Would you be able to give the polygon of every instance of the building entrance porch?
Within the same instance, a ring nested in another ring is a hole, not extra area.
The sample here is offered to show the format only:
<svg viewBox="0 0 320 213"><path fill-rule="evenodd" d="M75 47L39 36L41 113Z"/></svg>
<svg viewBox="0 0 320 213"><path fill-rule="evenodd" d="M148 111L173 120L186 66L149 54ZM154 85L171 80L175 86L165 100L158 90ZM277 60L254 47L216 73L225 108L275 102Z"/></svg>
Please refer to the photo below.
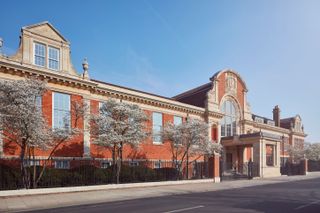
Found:
<svg viewBox="0 0 320 213"><path fill-rule="evenodd" d="M249 177L247 178L256 177L269 177L280 176L280 148L281 136L260 132L255 133L221 138L221 144L223 145L224 151L222 157L220 166L222 171L221 174L222 176L241 177Z"/></svg>

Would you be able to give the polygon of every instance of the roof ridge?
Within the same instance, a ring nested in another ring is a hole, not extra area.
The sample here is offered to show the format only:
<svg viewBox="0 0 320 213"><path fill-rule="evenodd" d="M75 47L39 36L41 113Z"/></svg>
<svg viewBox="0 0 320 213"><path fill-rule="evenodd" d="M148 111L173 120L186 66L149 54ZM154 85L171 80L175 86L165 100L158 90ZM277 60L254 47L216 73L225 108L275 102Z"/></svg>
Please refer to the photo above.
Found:
<svg viewBox="0 0 320 213"><path fill-rule="evenodd" d="M189 94L191 94L197 91L202 91L199 89L205 88L207 86L212 84L212 82L208 82L208 83L203 84L194 88L188 90L184 92L174 96L172 98L176 100L176 99L181 98L186 95Z"/></svg>

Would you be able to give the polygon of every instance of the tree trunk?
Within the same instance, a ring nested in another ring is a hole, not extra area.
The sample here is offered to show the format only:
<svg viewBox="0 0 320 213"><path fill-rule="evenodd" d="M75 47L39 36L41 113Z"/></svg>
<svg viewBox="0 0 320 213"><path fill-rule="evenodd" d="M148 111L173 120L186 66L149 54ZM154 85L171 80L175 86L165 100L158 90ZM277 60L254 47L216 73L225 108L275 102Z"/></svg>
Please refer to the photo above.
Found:
<svg viewBox="0 0 320 213"><path fill-rule="evenodd" d="M189 177L189 155L187 151L186 162L186 178L188 181Z"/></svg>
<svg viewBox="0 0 320 213"><path fill-rule="evenodd" d="M26 180L24 166L25 151L25 147L24 143L21 147L20 160L20 165L21 175L22 183L25 189L26 188L27 188L26 184Z"/></svg>
<svg viewBox="0 0 320 213"><path fill-rule="evenodd" d="M121 154L121 149L118 149L118 153L117 166L117 174L116 172L117 176L117 184L121 183L120 182L120 178L121 164L121 158L119 157Z"/></svg>
<svg viewBox="0 0 320 213"><path fill-rule="evenodd" d="M116 159L116 147L114 144L114 147L112 149L112 183L116 183L116 174L117 170Z"/></svg>
<svg viewBox="0 0 320 213"><path fill-rule="evenodd" d="M33 166L33 186L31 187L36 188L37 188L37 184L36 179L37 173L36 168L35 157L34 146L32 149Z"/></svg>
<svg viewBox="0 0 320 213"><path fill-rule="evenodd" d="M121 142L120 145L120 156L121 164L122 166L123 158L123 142Z"/></svg>
<svg viewBox="0 0 320 213"><path fill-rule="evenodd" d="M26 168L24 164L25 156L27 150L26 149L26 144L27 143L23 142L21 147L20 160L21 161L20 164L21 173L22 183L24 187L24 188L29 189L30 187L30 182L28 177L28 173Z"/></svg>

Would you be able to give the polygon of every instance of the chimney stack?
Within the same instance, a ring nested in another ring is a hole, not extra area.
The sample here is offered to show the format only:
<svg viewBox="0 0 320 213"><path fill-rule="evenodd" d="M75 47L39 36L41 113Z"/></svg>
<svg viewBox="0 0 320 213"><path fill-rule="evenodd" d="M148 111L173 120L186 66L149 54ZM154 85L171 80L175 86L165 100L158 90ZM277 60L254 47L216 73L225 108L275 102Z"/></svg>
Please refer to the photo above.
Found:
<svg viewBox="0 0 320 213"><path fill-rule="evenodd" d="M275 126L281 127L280 126L280 109L278 105L276 105L273 110L273 119L275 122Z"/></svg>

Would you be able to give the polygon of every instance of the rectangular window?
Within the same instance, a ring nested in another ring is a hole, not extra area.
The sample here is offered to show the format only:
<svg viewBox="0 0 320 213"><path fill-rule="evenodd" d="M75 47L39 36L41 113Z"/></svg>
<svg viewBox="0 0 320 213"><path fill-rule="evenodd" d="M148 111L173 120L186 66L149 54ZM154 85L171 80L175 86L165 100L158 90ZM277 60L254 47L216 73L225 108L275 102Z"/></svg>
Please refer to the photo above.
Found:
<svg viewBox="0 0 320 213"><path fill-rule="evenodd" d="M35 99L35 103L37 110L41 111L42 109L42 97L40 96L36 96Z"/></svg>
<svg viewBox="0 0 320 213"><path fill-rule="evenodd" d="M182 117L178 116L174 116L174 125L178 125L182 124Z"/></svg>
<svg viewBox="0 0 320 213"><path fill-rule="evenodd" d="M102 109L106 106L106 103L104 102L99 102L99 113L102 113Z"/></svg>
<svg viewBox="0 0 320 213"><path fill-rule="evenodd" d="M267 123L268 125L275 126L275 122L270 120L268 120Z"/></svg>
<svg viewBox="0 0 320 213"><path fill-rule="evenodd" d="M130 161L129 164L129 166L133 167L138 166L139 166L139 162L137 161Z"/></svg>
<svg viewBox="0 0 320 213"><path fill-rule="evenodd" d="M27 158L26 161L25 159L23 165L24 167L35 166L33 165L37 166L40 166L40 160L36 159L35 160L31 159L28 160Z"/></svg>
<svg viewBox="0 0 320 213"><path fill-rule="evenodd" d="M226 127L225 124L222 124L221 127L221 135L222 137L226 136L226 132L225 131Z"/></svg>
<svg viewBox="0 0 320 213"><path fill-rule="evenodd" d="M113 162L108 161L105 161L101 162L101 168L107 168L111 167L112 163Z"/></svg>
<svg viewBox="0 0 320 213"><path fill-rule="evenodd" d="M259 117L255 117L255 122L260 123L264 123L264 119Z"/></svg>
<svg viewBox="0 0 320 213"><path fill-rule="evenodd" d="M62 129L64 128L69 129L70 127L71 120L70 105L70 95L59 93L55 93L57 92L53 93L53 128L57 128Z"/></svg>
<svg viewBox="0 0 320 213"><path fill-rule="evenodd" d="M34 43L34 64L38 66L44 67L45 65L45 61L46 49L45 45L38 43Z"/></svg>
<svg viewBox="0 0 320 213"><path fill-rule="evenodd" d="M70 161L66 160L56 160L55 163L55 168L58 169L69 169L70 167Z"/></svg>
<svg viewBox="0 0 320 213"><path fill-rule="evenodd" d="M163 124L163 120L162 113L153 112L152 123L153 121L153 142L156 143L162 143L161 133Z"/></svg>
<svg viewBox="0 0 320 213"><path fill-rule="evenodd" d="M272 145L266 145L266 165L269 166L274 166L274 146Z"/></svg>
<svg viewBox="0 0 320 213"><path fill-rule="evenodd" d="M57 70L59 69L59 49L53 48L54 47L49 47L48 64L48 66L50 69Z"/></svg>
<svg viewBox="0 0 320 213"><path fill-rule="evenodd" d="M155 161L154 164L154 168L156 169L160 169L161 167L161 161L159 160L160 161Z"/></svg>

